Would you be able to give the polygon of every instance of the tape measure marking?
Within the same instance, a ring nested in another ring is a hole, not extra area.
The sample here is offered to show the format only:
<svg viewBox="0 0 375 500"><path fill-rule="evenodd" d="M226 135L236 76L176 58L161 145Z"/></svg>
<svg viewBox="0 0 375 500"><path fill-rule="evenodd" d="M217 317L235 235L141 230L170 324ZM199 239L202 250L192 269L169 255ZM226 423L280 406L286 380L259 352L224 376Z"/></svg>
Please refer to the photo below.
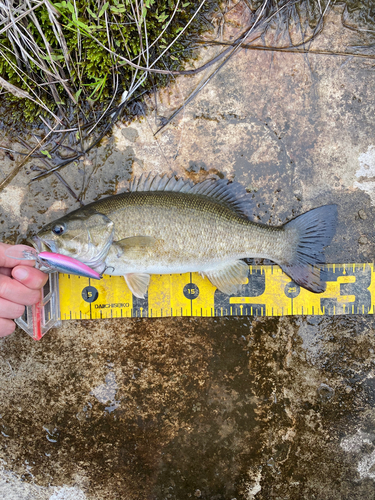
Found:
<svg viewBox="0 0 375 500"><path fill-rule="evenodd" d="M88 278L60 274L59 279L61 316L62 320L73 319L99 319L106 318L199 316L203 317L222 316L271 316L306 315L374 314L375 297L375 277L373 264L330 264L321 267L321 277L327 284L326 291L321 294L314 294L296 284L276 265L264 266L249 266L248 282L242 286L240 295L226 295L219 291L205 278L196 273L190 273L174 275L152 275L148 292L145 299L136 298L130 292L122 276L105 276L101 281L95 281Z"/></svg>

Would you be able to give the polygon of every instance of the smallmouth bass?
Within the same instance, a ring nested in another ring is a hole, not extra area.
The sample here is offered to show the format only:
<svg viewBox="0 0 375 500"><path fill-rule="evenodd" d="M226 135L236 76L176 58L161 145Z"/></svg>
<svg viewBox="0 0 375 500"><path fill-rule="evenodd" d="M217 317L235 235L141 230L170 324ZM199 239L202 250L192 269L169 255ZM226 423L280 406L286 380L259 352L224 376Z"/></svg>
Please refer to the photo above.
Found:
<svg viewBox="0 0 375 500"><path fill-rule="evenodd" d="M326 205L309 211L281 226L270 226L253 222L248 216L251 205L251 198L240 184L221 180L209 179L197 184L173 177L148 175L132 181L129 192L105 198L74 211L42 228L35 238L39 250L46 248L54 252L73 257L100 273L114 275L123 275L130 290L136 297L145 298L151 274L164 274L198 272L209 279L213 285L226 294L237 293L240 286L245 283L248 275L248 265L240 259L253 257L270 259L279 265L294 282L311 291L319 293L325 290L325 284L320 281L320 271L315 265L324 262L323 248L329 245L336 231L337 217L337 205Z"/></svg>

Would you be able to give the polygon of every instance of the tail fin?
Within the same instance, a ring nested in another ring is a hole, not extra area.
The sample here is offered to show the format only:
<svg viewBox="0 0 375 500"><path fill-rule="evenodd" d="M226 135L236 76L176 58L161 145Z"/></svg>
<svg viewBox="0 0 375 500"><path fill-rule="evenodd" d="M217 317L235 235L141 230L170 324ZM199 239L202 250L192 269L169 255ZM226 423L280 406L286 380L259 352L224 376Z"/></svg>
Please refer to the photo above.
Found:
<svg viewBox="0 0 375 500"><path fill-rule="evenodd" d="M320 263L324 263L323 247L329 245L336 231L337 219L337 205L326 205L312 210L285 224L285 230L293 229L293 233L297 232L298 239L294 254L290 263L280 265L284 272L292 278L294 282L315 293L319 293L325 291L325 284L320 281L320 269L314 266Z"/></svg>

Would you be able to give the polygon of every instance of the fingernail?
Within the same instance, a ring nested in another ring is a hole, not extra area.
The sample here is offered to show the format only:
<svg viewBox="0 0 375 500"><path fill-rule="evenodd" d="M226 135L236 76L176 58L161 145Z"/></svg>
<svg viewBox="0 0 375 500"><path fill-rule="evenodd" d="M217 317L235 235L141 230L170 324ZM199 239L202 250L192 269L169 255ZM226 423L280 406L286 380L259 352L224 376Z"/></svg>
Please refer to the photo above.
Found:
<svg viewBox="0 0 375 500"><path fill-rule="evenodd" d="M28 271L24 268L20 267L18 268L16 268L13 270L13 274L14 278L20 281L24 281L29 275Z"/></svg>

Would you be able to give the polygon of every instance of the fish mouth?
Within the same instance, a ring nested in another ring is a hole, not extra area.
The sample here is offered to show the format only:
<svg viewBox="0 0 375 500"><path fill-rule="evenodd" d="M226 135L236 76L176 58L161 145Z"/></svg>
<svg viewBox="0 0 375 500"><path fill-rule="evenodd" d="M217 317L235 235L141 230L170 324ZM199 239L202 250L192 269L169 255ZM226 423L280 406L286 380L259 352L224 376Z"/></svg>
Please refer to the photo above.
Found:
<svg viewBox="0 0 375 500"><path fill-rule="evenodd" d="M40 239L36 236L27 239L27 244L31 245L39 254L42 250L41 249L42 243Z"/></svg>
<svg viewBox="0 0 375 500"><path fill-rule="evenodd" d="M32 239L28 239L28 241L38 252L39 253L43 251L47 251L49 250L53 252L54 250L54 242L51 240L42 240L39 236L35 235L37 236L32 237Z"/></svg>

